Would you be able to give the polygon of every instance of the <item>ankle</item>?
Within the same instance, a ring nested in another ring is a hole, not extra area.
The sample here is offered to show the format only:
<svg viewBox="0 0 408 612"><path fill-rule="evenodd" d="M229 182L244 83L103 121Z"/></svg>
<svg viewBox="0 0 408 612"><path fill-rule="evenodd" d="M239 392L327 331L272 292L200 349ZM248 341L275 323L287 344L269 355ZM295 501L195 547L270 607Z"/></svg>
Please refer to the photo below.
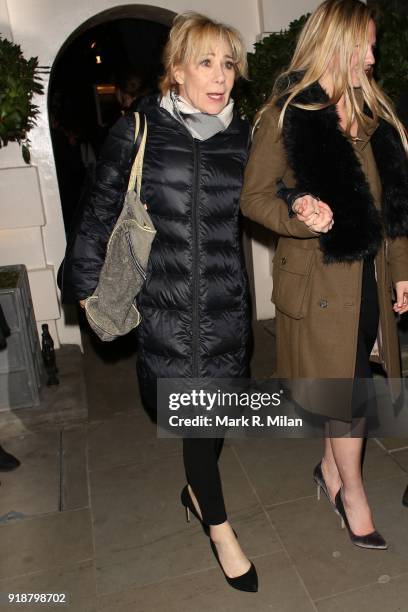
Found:
<svg viewBox="0 0 408 612"><path fill-rule="evenodd" d="M326 484L330 489L334 489L337 494L337 490L338 491L342 484L341 478L336 465L328 461L323 457L321 464L321 468L324 480L325 480Z"/></svg>
<svg viewBox="0 0 408 612"><path fill-rule="evenodd" d="M210 525L210 534L211 538L214 543L219 543L224 542L231 539L236 539L233 531L228 521L225 521L224 523L216 525Z"/></svg>
<svg viewBox="0 0 408 612"><path fill-rule="evenodd" d="M340 479L340 474L339 474L337 466L333 461L329 460L324 456L323 457L321 461L321 465L322 471L323 471L332 477L336 477L336 478Z"/></svg>
<svg viewBox="0 0 408 612"><path fill-rule="evenodd" d="M363 504L368 506L368 502L366 494L363 485L343 486L341 491L341 495L343 502L347 505L352 505L357 503L361 505Z"/></svg>

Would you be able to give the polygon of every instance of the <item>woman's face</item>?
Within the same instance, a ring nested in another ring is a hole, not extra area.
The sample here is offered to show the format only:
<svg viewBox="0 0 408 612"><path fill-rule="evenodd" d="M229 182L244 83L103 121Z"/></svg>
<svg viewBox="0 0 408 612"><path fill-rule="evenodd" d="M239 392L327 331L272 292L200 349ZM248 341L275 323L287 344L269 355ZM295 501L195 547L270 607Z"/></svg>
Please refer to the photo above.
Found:
<svg viewBox="0 0 408 612"><path fill-rule="evenodd" d="M179 95L201 112L213 115L219 113L228 103L235 78L235 70L230 48L226 43L221 42L212 48L213 49L196 60L174 70L175 78L179 86Z"/></svg>
<svg viewBox="0 0 408 612"><path fill-rule="evenodd" d="M364 61L364 69L368 76L369 75L375 63L374 51L376 43L376 27L374 21L370 20L368 27L368 41L367 52ZM352 56L350 65L352 77L352 83L354 87L359 87L361 84L359 64L359 45L356 45Z"/></svg>

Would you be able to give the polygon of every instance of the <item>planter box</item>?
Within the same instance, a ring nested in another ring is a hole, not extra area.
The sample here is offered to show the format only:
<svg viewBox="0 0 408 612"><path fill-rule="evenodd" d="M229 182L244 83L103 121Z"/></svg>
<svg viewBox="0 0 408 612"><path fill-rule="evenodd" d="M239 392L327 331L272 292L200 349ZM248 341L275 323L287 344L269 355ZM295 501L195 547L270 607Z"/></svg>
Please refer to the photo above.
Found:
<svg viewBox="0 0 408 612"><path fill-rule="evenodd" d="M7 348L0 350L0 411L34 406L38 406L40 402L39 390L43 380L44 372L39 339L34 314L27 273L24 265L0 267L0 301L6 320L11 331L11 335L7 340Z"/></svg>

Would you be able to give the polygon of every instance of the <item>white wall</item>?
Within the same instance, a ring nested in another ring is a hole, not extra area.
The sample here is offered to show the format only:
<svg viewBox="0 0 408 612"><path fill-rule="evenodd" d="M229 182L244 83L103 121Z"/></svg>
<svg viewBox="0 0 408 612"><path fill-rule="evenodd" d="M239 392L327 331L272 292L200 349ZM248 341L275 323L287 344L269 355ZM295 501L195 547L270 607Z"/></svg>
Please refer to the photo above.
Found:
<svg viewBox="0 0 408 612"><path fill-rule="evenodd" d="M0 35L9 39L12 40L12 35L9 22L9 18L7 4L7 0L0 0Z"/></svg>
<svg viewBox="0 0 408 612"><path fill-rule="evenodd" d="M42 323L47 322L57 349L62 341L82 345L78 325L65 326L59 306L55 276L59 255L65 244L65 236L49 132L45 95L35 100L41 109L38 121L40 127L29 135L33 142L31 166L26 165L22 158L20 147L13 142L0 150L0 198L2 211L0 219L0 265L23 264L27 267L34 308L34 314L40 332ZM24 41L18 31L11 24L9 6L6 0L0 0L0 33L20 45L27 56L36 55L35 51L29 54L24 50ZM47 200L47 182L50 176L53 183L54 201ZM59 251L48 247L56 244L60 247ZM46 150L46 154L37 154L40 149ZM45 142L47 147L38 146Z"/></svg>
<svg viewBox="0 0 408 612"><path fill-rule="evenodd" d="M291 21L298 18L304 14L312 11L320 4L322 0L262 0L263 18L262 26L264 34L278 31L287 27Z"/></svg>

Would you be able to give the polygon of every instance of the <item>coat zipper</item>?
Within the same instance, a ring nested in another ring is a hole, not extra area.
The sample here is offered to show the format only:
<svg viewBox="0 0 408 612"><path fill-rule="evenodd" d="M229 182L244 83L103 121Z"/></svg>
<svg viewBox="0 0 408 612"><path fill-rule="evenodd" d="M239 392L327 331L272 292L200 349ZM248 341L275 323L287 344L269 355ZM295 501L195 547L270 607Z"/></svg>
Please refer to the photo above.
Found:
<svg viewBox="0 0 408 612"><path fill-rule="evenodd" d="M192 270L193 278L193 292L192 315L192 373L193 377L198 378L199 372L199 363L198 359L199 343L199 252L199 244L198 219L199 215L198 206L198 199L200 179L200 171L199 146L198 142L193 140L194 162L194 186L192 206L192 224L193 242L192 246L193 250L193 266Z"/></svg>

